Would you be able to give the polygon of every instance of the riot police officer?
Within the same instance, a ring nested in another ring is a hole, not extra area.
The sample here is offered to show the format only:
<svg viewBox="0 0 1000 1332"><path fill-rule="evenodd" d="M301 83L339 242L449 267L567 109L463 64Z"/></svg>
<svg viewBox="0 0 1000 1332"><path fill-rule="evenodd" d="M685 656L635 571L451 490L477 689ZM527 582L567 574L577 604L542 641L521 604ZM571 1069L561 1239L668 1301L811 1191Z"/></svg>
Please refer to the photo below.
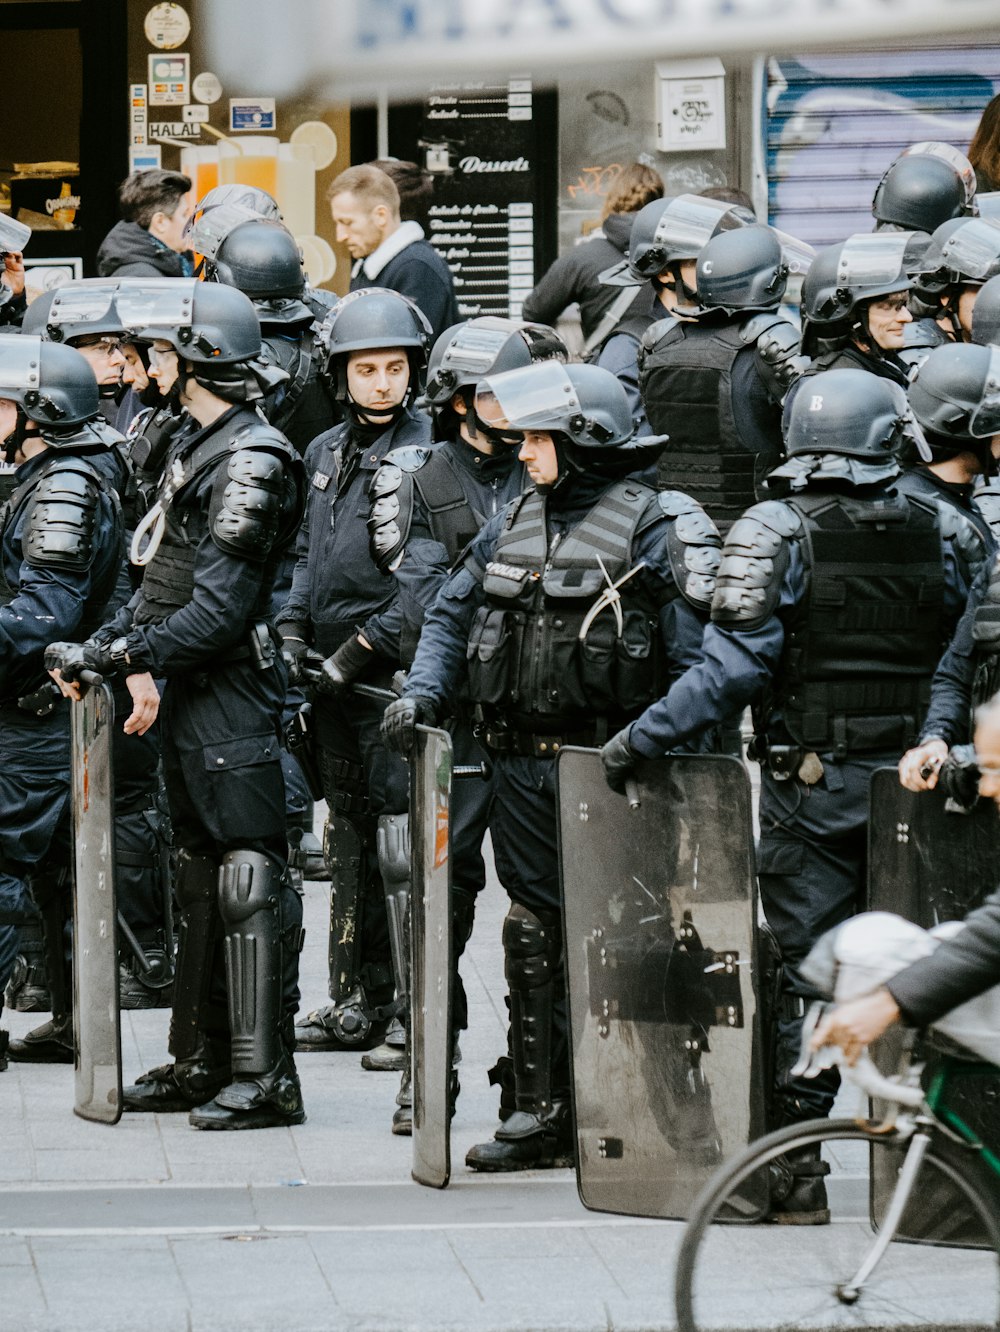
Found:
<svg viewBox="0 0 1000 1332"><path fill-rule="evenodd" d="M374 502L370 523L373 553L380 568L394 576L399 586L403 623L401 654L404 665L411 663L424 618L454 562L483 525L523 491L524 471L516 456L519 437L497 430L478 418L475 406L475 385L490 375L549 359L568 359L563 341L548 327L487 316L453 327L438 337L430 356L425 396L432 408L437 447L396 450L387 455L372 483ZM476 897L486 884L482 847L492 801L492 780L459 782L454 792L450 811L453 921L453 1018L456 1034L467 1026L467 1002L457 963L472 932ZM481 764L485 756L473 734L471 706L466 698L449 723L457 765ZM396 1022L387 1032L386 1046L362 1057L364 1066L406 1069L401 1030Z"/></svg>
<svg viewBox="0 0 1000 1332"><path fill-rule="evenodd" d="M984 218L962 218L943 223L933 234L921 259L914 285L914 294L938 325L944 338L960 342L971 341L973 317L980 290L988 280L1000 274L1000 220Z"/></svg>
<svg viewBox="0 0 1000 1332"><path fill-rule="evenodd" d="M802 284L802 351L812 358L806 376L837 368L860 369L906 386L909 368L901 356L912 317L908 303L915 275L929 238L916 232L859 234L819 252Z"/></svg>
<svg viewBox="0 0 1000 1332"><path fill-rule="evenodd" d="M585 347L590 360L615 374L626 388L632 410L642 433L649 433L639 386L639 354L642 337L650 325L669 316L688 317L697 306L695 262L700 251L714 234L755 223L754 214L742 206L689 194L653 200L638 212L631 232L627 259L600 274L600 282L632 291L639 284L646 286L646 300L642 305L635 301L625 318L624 298L617 299Z"/></svg>
<svg viewBox="0 0 1000 1332"><path fill-rule="evenodd" d="M550 362L485 378L476 390L476 415L494 428L523 432L520 454L534 487L486 524L428 612L403 697L385 711L386 742L406 752L416 725L443 717L465 676L497 768L492 828L497 870L512 902L503 929L510 1002L516 1109L497 1130L495 1140L472 1148L466 1163L475 1170L506 1171L568 1164L573 1158L559 882L556 847L555 756L564 744L594 745L656 694L669 674L697 657L718 548L718 533L699 506L682 493L654 490L627 477L663 448L663 439L635 438L627 398L616 378L598 367Z"/></svg>
<svg viewBox="0 0 1000 1332"><path fill-rule="evenodd" d="M778 236L769 227L754 225L721 232L705 244L696 263L697 310L693 321L668 320L651 326L644 336L640 358L640 389L651 428L670 437L658 464L658 484L682 489L699 501L724 533L755 497L757 484L777 462L781 453L780 404L790 380L798 372L796 331L776 312L786 287L788 268Z"/></svg>
<svg viewBox="0 0 1000 1332"><path fill-rule="evenodd" d="M607 743L602 754L609 783L619 791L639 756L660 757L738 708L757 703L757 754L762 762L758 872L763 908L782 953L782 995L777 1023L776 1082L771 1114L779 1125L828 1113L837 1079L796 1080L790 1073L798 1057L802 1016L814 993L796 970L819 935L855 912L863 895L869 780L874 769L896 759L918 733L935 665L965 602L974 568L964 554L977 539L964 515L933 500L899 494L893 484L900 470L894 454L907 421L905 395L897 385L859 370L825 371L806 381L786 406L783 425L788 460L775 471L791 497L755 505L732 527L724 548L701 661L674 683L665 697ZM829 1217L818 1151L789 1162L792 1185L776 1209L790 1223L819 1223Z"/></svg>
<svg viewBox="0 0 1000 1332"><path fill-rule="evenodd" d="M71 1051L70 1001L63 964L64 884L68 853L68 810L70 759L69 717L65 702L51 693L44 668L44 650L54 630L69 637L96 629L113 589L123 555L123 527L117 497L96 461L110 448L103 428L95 428L99 407L98 387L91 368L76 350L25 336L0 338L0 437L5 457L17 464L13 491L0 510L0 900L0 996L12 972L21 925L43 923L50 961L53 1022L49 1034L63 1040ZM0 1069L4 1066L8 1039L0 1032Z"/></svg>
<svg viewBox="0 0 1000 1332"><path fill-rule="evenodd" d="M277 620L294 673L311 647L326 659L312 714L322 785L330 812L327 846L331 872L330 1005L313 1012L295 1029L300 1050L366 1049L382 1040L392 1003L395 974L401 997L405 989L404 938L406 891L409 878L408 779L404 763L384 749L378 733L383 708L376 699L351 693L353 681L387 689L400 663L401 615L396 583L378 567L370 551L368 525L374 476L390 450L427 446L431 422L413 408L426 360L430 326L414 304L396 292L372 288L349 293L333 309L317 335L331 392L344 409L345 421L314 440L306 453L309 492L290 595Z"/></svg>
<svg viewBox="0 0 1000 1332"><path fill-rule="evenodd" d="M975 196L976 186L975 172L969 160L949 143L926 141L911 146L896 158L885 171L873 196L872 212L876 220L876 229L922 231L930 235L943 221L976 214Z"/></svg>
<svg viewBox="0 0 1000 1332"><path fill-rule="evenodd" d="M970 738L974 708L992 698L1000 684L1000 635L997 630L1000 595L1000 564L995 557L979 573L956 631L934 675L929 704L917 744L905 755L900 767L902 783L915 792L936 786L937 770L951 746L965 744ZM938 349L922 366L910 390L911 407L933 449L939 442L992 466L993 440L1000 431L1000 349L965 345Z"/></svg>
<svg viewBox="0 0 1000 1332"><path fill-rule="evenodd" d="M288 883L284 794L280 763L280 714L286 681L280 651L267 619L274 571L298 527L302 505L301 463L285 438L262 420L254 407L274 385L276 372L261 361L260 329L250 300L235 289L190 280L177 282L152 295L142 336L150 342L150 368L176 361L180 402L195 424L172 451L154 504L137 529L132 556L144 569L141 590L115 618L83 645L54 645L50 655L71 692L82 667L125 676L140 716L155 718L160 703L153 677L166 679L162 708L163 761L177 856L176 893L181 921L170 1044L175 1061L146 1073L124 1093L127 1108L139 1111L189 1111L192 1125L208 1129L252 1129L303 1122L304 1112L292 1055L302 903Z"/></svg>

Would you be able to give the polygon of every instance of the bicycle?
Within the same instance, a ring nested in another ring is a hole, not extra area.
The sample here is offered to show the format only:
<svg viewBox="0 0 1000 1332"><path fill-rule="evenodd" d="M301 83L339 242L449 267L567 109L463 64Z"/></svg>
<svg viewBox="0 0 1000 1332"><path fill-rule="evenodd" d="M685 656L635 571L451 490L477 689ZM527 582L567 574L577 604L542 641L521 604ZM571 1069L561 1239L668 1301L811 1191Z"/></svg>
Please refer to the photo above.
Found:
<svg viewBox="0 0 1000 1332"><path fill-rule="evenodd" d="M948 1105L949 1091L960 1077L1000 1073L995 1066L927 1051L927 1064L915 1060L912 1039L894 1076L884 1076L865 1053L854 1068L841 1065L844 1075L870 1097L887 1102L882 1120L817 1120L785 1127L760 1138L719 1168L694 1203L679 1253L674 1281L679 1332L699 1332L711 1328L878 1328L910 1325L937 1329L1000 1328L1000 1158L980 1141L973 1129ZM787 1154L818 1147L841 1164L867 1146L871 1164L867 1208L830 1180L831 1224L807 1227L760 1225L768 1216L759 1203ZM926 1249L926 1244L976 1246L951 1249L946 1263ZM748 1294L737 1323L731 1314L743 1280Z"/></svg>

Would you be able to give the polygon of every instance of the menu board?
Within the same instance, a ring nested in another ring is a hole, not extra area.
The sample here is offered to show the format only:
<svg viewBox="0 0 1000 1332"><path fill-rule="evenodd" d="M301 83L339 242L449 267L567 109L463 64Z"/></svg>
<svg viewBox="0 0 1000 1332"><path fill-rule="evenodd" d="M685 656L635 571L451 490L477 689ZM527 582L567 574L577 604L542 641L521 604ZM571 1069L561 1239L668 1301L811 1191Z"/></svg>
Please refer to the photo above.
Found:
<svg viewBox="0 0 1000 1332"><path fill-rule="evenodd" d="M536 94L530 77L524 75L501 80L472 80L436 85L425 100L416 157L434 178L434 194L426 226L427 238L451 267L461 316L496 315L520 318L522 301L553 257L548 240L554 208L555 170L550 160L556 137L549 96Z"/></svg>

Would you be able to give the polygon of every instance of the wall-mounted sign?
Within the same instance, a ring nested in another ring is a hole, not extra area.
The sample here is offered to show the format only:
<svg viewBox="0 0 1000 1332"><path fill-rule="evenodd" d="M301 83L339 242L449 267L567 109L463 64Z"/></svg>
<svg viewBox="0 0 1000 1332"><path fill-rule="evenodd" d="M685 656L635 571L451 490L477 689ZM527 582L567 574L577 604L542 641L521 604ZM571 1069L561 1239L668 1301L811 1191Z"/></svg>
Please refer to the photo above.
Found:
<svg viewBox="0 0 1000 1332"><path fill-rule="evenodd" d="M190 59L188 54L167 54L149 55L148 62L149 106L182 106L190 102L189 87Z"/></svg>
<svg viewBox="0 0 1000 1332"><path fill-rule="evenodd" d="M704 59L656 62L656 93L657 147L663 151L700 151L708 149L724 149L726 145L725 104L725 71L722 62L716 56Z"/></svg>
<svg viewBox="0 0 1000 1332"><path fill-rule="evenodd" d="M213 104L219 100L222 94L222 83L214 73L208 71L197 74L192 83L192 90L194 98L198 101L205 104Z"/></svg>
<svg viewBox="0 0 1000 1332"><path fill-rule="evenodd" d="M144 32L150 44L162 50L173 50L183 45L190 32L190 20L186 11L181 5L174 3L158 3L149 10L144 21Z"/></svg>
<svg viewBox="0 0 1000 1332"><path fill-rule="evenodd" d="M274 131L276 120L275 98L234 98L229 101L230 115L230 123L229 127L232 132Z"/></svg>

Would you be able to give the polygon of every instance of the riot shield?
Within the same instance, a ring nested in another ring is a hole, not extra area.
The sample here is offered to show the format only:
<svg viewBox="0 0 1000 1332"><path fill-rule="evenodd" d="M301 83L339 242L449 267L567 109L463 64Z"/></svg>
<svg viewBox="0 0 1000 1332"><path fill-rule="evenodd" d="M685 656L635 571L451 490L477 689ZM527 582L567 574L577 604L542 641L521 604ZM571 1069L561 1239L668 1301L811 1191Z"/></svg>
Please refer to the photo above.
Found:
<svg viewBox="0 0 1000 1332"><path fill-rule="evenodd" d="M949 801L941 790L914 794L901 787L896 768L884 768L873 774L870 797L868 908L896 913L926 928L963 917L995 889L1000 858L1000 814L992 800L980 799L968 812ZM951 1079L941 1111L959 1116L995 1154L1000 1155L1000 1122L996 1110L1000 1097L1000 1074L970 1063L967 1076L959 1072ZM944 1207L956 1218L951 1243L986 1247L988 1240L968 1215L960 1225L961 1198L956 1194L946 1199L937 1196L914 1201L908 1209L900 1232L915 1240L922 1239L921 1212L933 1220L933 1232L940 1236L940 1219ZM897 1181L898 1162L885 1152L873 1153L871 1204L873 1223L881 1220ZM885 1072L896 1067L899 1039L887 1035L872 1052Z"/></svg>
<svg viewBox="0 0 1000 1332"><path fill-rule="evenodd" d="M654 1217L682 1218L717 1164L764 1129L764 1107L756 965L756 905L750 782L741 760L719 756L682 756L641 764L628 800L607 788L597 751L567 748L558 755L559 844L577 1148L578 1189L584 1205L595 1210ZM746 1182L745 1216L763 1216L767 1206L766 1185L759 1177Z"/></svg>
<svg viewBox="0 0 1000 1332"><path fill-rule="evenodd" d="M450 1175L450 1090L452 1047L451 984L452 923L449 842L452 769L452 742L447 732L418 725L410 762L411 887L410 892L411 978L410 1004L413 1111L413 1180L432 1187L446 1188Z"/></svg>
<svg viewBox="0 0 1000 1332"><path fill-rule="evenodd" d="M122 1115L122 1082L114 862L112 740L114 709L111 689L104 683L90 686L82 701L71 706L73 839L74 843L74 983L75 1113L85 1119L114 1124Z"/></svg>

